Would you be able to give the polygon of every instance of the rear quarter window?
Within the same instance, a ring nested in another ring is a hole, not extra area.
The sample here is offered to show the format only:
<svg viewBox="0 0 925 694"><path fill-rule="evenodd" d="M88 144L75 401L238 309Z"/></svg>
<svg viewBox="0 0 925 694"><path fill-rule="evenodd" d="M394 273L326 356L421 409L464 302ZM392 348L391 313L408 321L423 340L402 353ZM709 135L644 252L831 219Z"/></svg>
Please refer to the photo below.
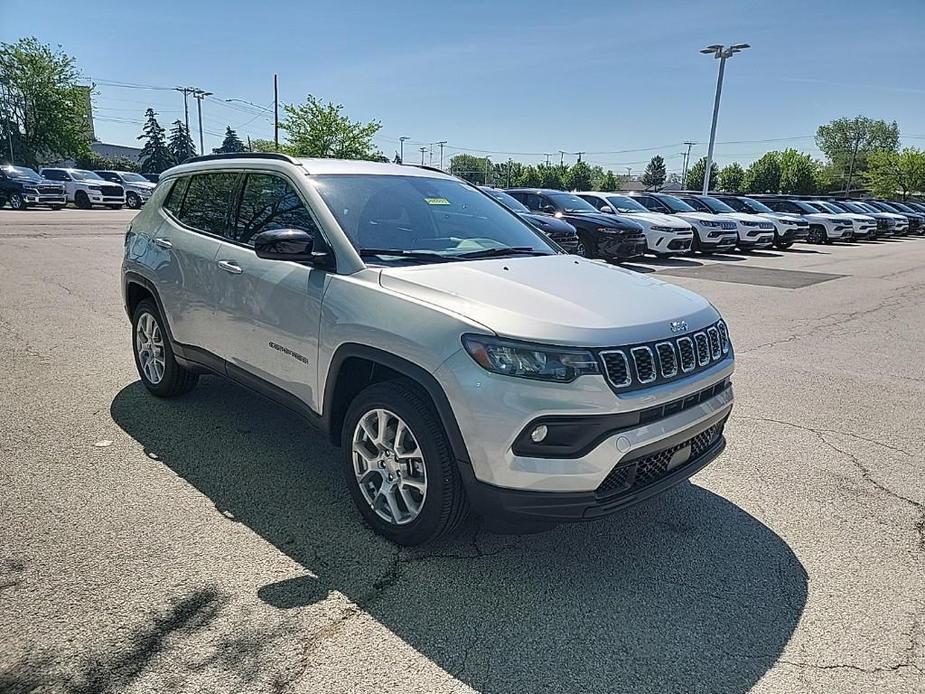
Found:
<svg viewBox="0 0 925 694"><path fill-rule="evenodd" d="M230 201L239 177L239 173L225 172L195 174L190 177L187 190L177 218L183 224L197 230L216 235L224 235L227 231Z"/></svg>
<svg viewBox="0 0 925 694"><path fill-rule="evenodd" d="M171 187L163 206L173 217L178 218L179 214L189 183L189 177L183 177L174 181Z"/></svg>

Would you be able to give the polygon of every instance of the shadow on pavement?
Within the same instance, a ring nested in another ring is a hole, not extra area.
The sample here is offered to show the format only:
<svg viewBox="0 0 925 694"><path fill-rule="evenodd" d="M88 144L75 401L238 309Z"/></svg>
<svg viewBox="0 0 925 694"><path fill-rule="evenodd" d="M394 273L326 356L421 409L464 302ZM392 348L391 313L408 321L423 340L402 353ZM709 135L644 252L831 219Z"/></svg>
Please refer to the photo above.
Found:
<svg viewBox="0 0 925 694"><path fill-rule="evenodd" d="M721 262L735 262L747 260L747 255L734 255L727 253L712 253L704 256L707 260L713 260Z"/></svg>
<svg viewBox="0 0 925 694"><path fill-rule="evenodd" d="M372 533L361 522L344 485L338 451L295 415L234 385L206 377L188 397L170 401L153 398L138 381L119 391L111 405L112 418L129 436L141 443L154 464L164 464L210 499L221 514L243 524L303 566L307 573L258 589L260 599L283 610L322 601L332 590L341 592L419 652L474 689L497 692L668 691L746 692L779 657L795 628L807 599L807 576L798 559L778 535L734 504L689 482L653 500L599 522L562 527L537 535L503 536L486 534L473 521L459 539L428 549L400 550Z"/></svg>

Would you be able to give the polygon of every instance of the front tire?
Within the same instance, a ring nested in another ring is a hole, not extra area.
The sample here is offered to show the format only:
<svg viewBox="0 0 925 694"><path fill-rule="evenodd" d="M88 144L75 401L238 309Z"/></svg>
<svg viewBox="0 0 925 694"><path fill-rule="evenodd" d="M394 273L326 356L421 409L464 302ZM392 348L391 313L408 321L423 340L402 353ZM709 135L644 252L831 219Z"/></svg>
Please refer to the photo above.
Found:
<svg viewBox="0 0 925 694"><path fill-rule="evenodd" d="M89 209L93 206L88 196L85 191L76 191L74 201L76 207L80 209Z"/></svg>
<svg viewBox="0 0 925 694"><path fill-rule="evenodd" d="M126 206L130 209L138 209L141 207L142 203L140 196L133 192L128 192L126 199Z"/></svg>
<svg viewBox="0 0 925 694"><path fill-rule="evenodd" d="M18 211L27 209L28 205L23 197L20 193L12 193L9 197L9 202L12 209Z"/></svg>
<svg viewBox="0 0 925 694"><path fill-rule="evenodd" d="M775 247L780 250L785 250L790 248L793 244L793 242L786 242L778 240L774 242Z"/></svg>
<svg viewBox="0 0 925 694"><path fill-rule="evenodd" d="M455 531L468 514L468 502L447 435L429 398L412 381L392 380L371 385L358 394L348 408L342 430L343 472L351 495L365 521L379 534L400 545L411 546L430 542Z"/></svg>
<svg viewBox="0 0 925 694"><path fill-rule="evenodd" d="M809 233L807 238L808 242L815 244L824 244L827 236L824 228L815 225L810 227Z"/></svg>
<svg viewBox="0 0 925 694"><path fill-rule="evenodd" d="M176 360L160 314L154 301L150 299L143 299L134 310L132 321L132 346L136 367L142 382L151 393L159 397L173 397L189 392L197 383L198 375L180 365Z"/></svg>

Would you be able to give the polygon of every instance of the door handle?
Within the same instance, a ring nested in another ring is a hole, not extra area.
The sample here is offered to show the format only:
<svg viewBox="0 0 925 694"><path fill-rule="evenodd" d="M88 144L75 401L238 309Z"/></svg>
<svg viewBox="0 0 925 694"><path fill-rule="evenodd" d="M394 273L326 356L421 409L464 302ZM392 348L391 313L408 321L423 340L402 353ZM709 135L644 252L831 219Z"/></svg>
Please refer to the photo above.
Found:
<svg viewBox="0 0 925 694"><path fill-rule="evenodd" d="M232 274L239 274L243 273L243 269L235 263L230 261L225 260L221 260L217 262L218 267L223 270Z"/></svg>
<svg viewBox="0 0 925 694"><path fill-rule="evenodd" d="M172 248L172 243L167 239L159 237L154 239L154 244L162 248L168 249Z"/></svg>

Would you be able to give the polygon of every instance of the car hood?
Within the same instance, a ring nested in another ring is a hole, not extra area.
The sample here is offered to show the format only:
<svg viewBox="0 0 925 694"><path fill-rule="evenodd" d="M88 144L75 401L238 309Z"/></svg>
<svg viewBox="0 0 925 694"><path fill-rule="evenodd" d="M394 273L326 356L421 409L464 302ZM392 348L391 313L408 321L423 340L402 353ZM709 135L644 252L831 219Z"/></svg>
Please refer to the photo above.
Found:
<svg viewBox="0 0 925 694"><path fill-rule="evenodd" d="M476 321L501 336L567 346L610 346L661 339L671 336L670 322L685 319L692 330L701 328L718 319L719 315L710 303L697 294L654 278L598 261L564 255L478 260L384 269L380 270L380 284L384 288L442 308Z"/></svg>
<svg viewBox="0 0 925 694"><path fill-rule="evenodd" d="M575 229L572 225L562 219L557 218L551 215L536 213L522 213L519 215L546 233L574 233Z"/></svg>
<svg viewBox="0 0 925 694"><path fill-rule="evenodd" d="M723 219L727 216L709 213L693 211L694 212L681 212L673 215L685 220L706 221L715 221L718 219Z"/></svg>
<svg viewBox="0 0 925 694"><path fill-rule="evenodd" d="M740 222L761 222L766 220L759 219L756 215L740 212L732 212L728 213L720 213L713 216L722 219L731 219Z"/></svg>
<svg viewBox="0 0 925 694"><path fill-rule="evenodd" d="M780 212L762 212L752 216L762 217L771 220L788 220L798 222L803 220L802 216L796 214Z"/></svg>
<svg viewBox="0 0 925 694"><path fill-rule="evenodd" d="M611 227L623 229L634 229L642 231L643 227L637 223L616 215L600 213L584 213L580 214L564 213L561 218L573 224L595 224L604 227Z"/></svg>
<svg viewBox="0 0 925 694"><path fill-rule="evenodd" d="M619 213L623 216L633 220L646 222L651 225L668 226L679 229L687 229L691 226L677 216L664 214L653 212L633 212L631 213Z"/></svg>
<svg viewBox="0 0 925 694"><path fill-rule="evenodd" d="M156 184L149 182L124 182L126 183L116 184L114 185L121 185L127 189L134 189L148 191L152 191L156 186Z"/></svg>

